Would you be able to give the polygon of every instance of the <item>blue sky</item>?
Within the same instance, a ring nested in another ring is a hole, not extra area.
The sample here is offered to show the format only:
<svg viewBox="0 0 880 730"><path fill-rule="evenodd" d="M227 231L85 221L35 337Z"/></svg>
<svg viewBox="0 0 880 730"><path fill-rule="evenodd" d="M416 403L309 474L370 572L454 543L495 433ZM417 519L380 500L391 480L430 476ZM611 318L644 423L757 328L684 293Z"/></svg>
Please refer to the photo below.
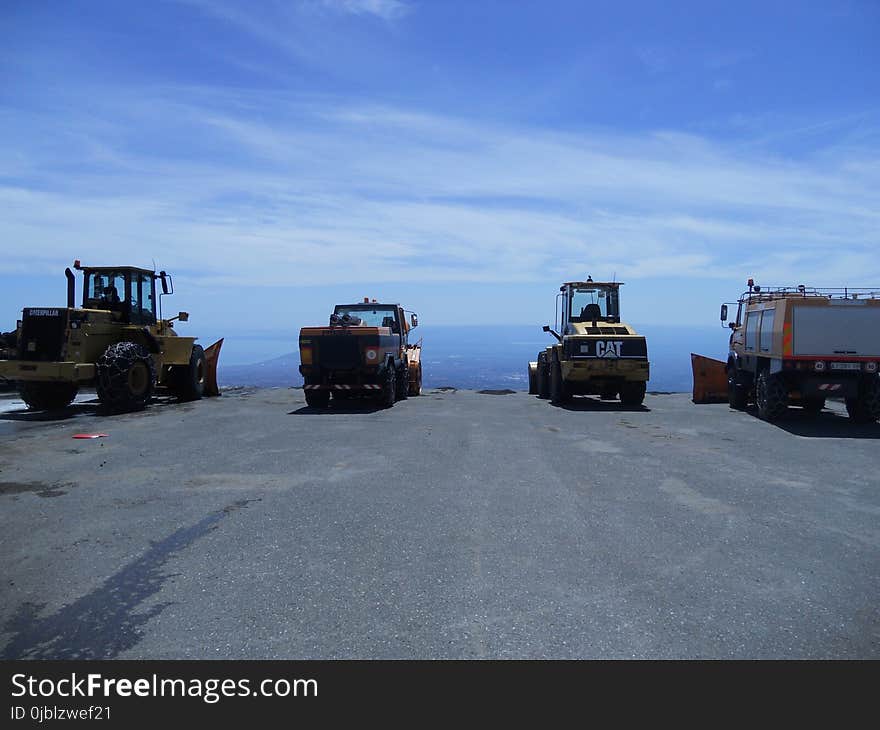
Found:
<svg viewBox="0 0 880 730"><path fill-rule="evenodd" d="M21 306L64 302L63 268L75 257L94 264L152 264L174 272L178 293L165 306L193 312L188 331L207 337L256 330L278 334L326 317L333 303L368 295L402 302L433 324L508 322L539 325L551 317L558 282L588 274L625 280L624 314L636 323L714 324L720 302L736 296L748 276L773 284L880 286L880 2L492 2L444 0L289 0L285 2L56 2L5 0L0 6L0 280L0 329L11 329Z"/></svg>

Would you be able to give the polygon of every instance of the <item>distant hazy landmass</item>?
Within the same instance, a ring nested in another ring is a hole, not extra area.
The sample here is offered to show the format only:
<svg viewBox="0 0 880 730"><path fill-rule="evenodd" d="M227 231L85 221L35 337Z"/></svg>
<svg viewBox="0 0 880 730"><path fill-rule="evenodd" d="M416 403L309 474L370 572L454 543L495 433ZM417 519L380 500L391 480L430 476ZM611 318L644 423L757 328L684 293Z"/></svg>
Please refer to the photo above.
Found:
<svg viewBox="0 0 880 730"><path fill-rule="evenodd" d="M504 326L434 327L423 325L413 332L423 338L423 386L429 388L448 386L464 389L498 389L527 390L527 362L536 358L538 351L553 340L538 327ZM652 366L648 389L653 391L688 392L692 386L690 355L691 351L723 360L726 356L728 334L721 328L688 328L643 326L638 329L648 337L648 351ZM302 385L302 379L298 372L299 354L293 352L252 364L242 365L224 365L221 358L219 378L222 386L290 387Z"/></svg>

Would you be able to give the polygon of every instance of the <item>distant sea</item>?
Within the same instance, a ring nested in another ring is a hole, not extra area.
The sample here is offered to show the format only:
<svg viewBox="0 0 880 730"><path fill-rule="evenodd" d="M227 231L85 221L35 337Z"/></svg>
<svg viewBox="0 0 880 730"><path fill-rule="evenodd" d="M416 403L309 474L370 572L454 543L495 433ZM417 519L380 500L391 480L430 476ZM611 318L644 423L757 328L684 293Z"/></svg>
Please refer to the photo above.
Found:
<svg viewBox="0 0 880 730"><path fill-rule="evenodd" d="M496 389L527 390L527 362L535 359L539 350L553 340L538 327L524 326L485 326L447 327L422 325L412 332L423 339L423 386L427 388L448 387L463 389ZM220 386L292 387L303 384L298 372L299 356L295 349L296 335L274 337L267 335L258 339L227 337L219 368ZM648 391L689 392L692 387L690 352L726 359L728 332L720 327L695 328L635 326L648 338L648 352L652 367ZM273 357L259 357L273 349L279 353ZM249 351L255 353L254 362L247 364Z"/></svg>

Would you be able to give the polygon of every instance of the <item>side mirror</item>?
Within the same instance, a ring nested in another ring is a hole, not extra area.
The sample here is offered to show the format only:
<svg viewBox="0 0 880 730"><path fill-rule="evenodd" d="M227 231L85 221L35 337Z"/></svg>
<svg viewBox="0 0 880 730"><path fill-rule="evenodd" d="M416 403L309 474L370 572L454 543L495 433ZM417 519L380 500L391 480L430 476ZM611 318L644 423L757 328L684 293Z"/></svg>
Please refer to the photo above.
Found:
<svg viewBox="0 0 880 730"><path fill-rule="evenodd" d="M164 271L160 273L159 278L160 278L163 294L167 295L171 292L169 290L168 279L166 273Z"/></svg>
<svg viewBox="0 0 880 730"><path fill-rule="evenodd" d="M411 324L412 328L414 328L418 326L418 318L416 314L411 314Z"/></svg>
<svg viewBox="0 0 880 730"><path fill-rule="evenodd" d="M187 322L189 318L189 314L186 312L179 312L177 319L182 322Z"/></svg>
<svg viewBox="0 0 880 730"><path fill-rule="evenodd" d="M722 322L726 322L728 317L728 307L726 304L722 304L721 309L720 318Z"/></svg>

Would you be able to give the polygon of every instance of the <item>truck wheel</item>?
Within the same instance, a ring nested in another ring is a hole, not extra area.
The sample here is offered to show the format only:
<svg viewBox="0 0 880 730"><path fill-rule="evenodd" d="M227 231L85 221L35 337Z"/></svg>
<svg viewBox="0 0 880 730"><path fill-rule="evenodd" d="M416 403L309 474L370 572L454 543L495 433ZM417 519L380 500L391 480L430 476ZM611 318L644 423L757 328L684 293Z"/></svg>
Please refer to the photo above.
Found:
<svg viewBox="0 0 880 730"><path fill-rule="evenodd" d="M529 395L534 395L538 393L537 380L537 367L534 373L529 365L527 368L528 390Z"/></svg>
<svg viewBox="0 0 880 730"><path fill-rule="evenodd" d="M396 372L396 400L403 400L408 397L409 385L409 369L407 364L403 364Z"/></svg>
<svg viewBox="0 0 880 730"><path fill-rule="evenodd" d="M130 342L119 342L109 346L96 362L96 387L98 398L103 405L114 412L121 412L142 409L148 404L152 396L156 377L156 371L152 356L143 346Z"/></svg>
<svg viewBox="0 0 880 730"><path fill-rule="evenodd" d="M871 423L880 420L880 379L876 377L862 382L857 399L846 399L846 406L849 417L854 423Z"/></svg>
<svg viewBox="0 0 880 730"><path fill-rule="evenodd" d="M550 394L549 380L547 376L546 353L541 353L538 358L537 373L536 372L537 388L537 394L539 398L545 399L549 398Z"/></svg>
<svg viewBox="0 0 880 730"><path fill-rule="evenodd" d="M185 365L173 366L171 370L171 391L182 401L189 401L201 399L204 391L206 368L206 359L203 348L196 344L193 348L189 363Z"/></svg>
<svg viewBox="0 0 880 730"><path fill-rule="evenodd" d="M67 406L75 397L78 391L78 386L71 383L37 382L19 382L19 394L30 410L58 410Z"/></svg>
<svg viewBox="0 0 880 730"><path fill-rule="evenodd" d="M735 370L728 370L727 386L729 407L736 410L743 410L747 407L748 393L747 389L742 386L735 371Z"/></svg>
<svg viewBox="0 0 880 730"><path fill-rule="evenodd" d="M419 396L421 392L422 380L422 372L420 362L412 372L416 373L408 385L410 396Z"/></svg>
<svg viewBox="0 0 880 730"><path fill-rule="evenodd" d="M626 382L621 386L620 393L621 404L630 407L634 407L642 405L646 394L646 382L642 381Z"/></svg>
<svg viewBox="0 0 880 730"><path fill-rule="evenodd" d="M390 365L386 367L385 376L385 381L381 393L381 403L384 408L392 408L396 399L396 372L394 367Z"/></svg>
<svg viewBox="0 0 880 730"><path fill-rule="evenodd" d="M571 400L571 395L563 379L561 372L561 364L557 361L553 361L550 366L550 399L552 404L561 405L567 403Z"/></svg>
<svg viewBox="0 0 880 730"><path fill-rule="evenodd" d="M805 413L812 416L816 416L824 409L826 401L825 398L809 398L802 401L802 408Z"/></svg>
<svg viewBox="0 0 880 730"><path fill-rule="evenodd" d="M330 399L330 390L306 389L304 391L306 403L309 407L322 409L328 407Z"/></svg>
<svg viewBox="0 0 880 730"><path fill-rule="evenodd" d="M768 370L763 370L758 376L756 386L756 403L759 417L763 420L770 422L777 420L786 413L788 406L788 392L781 378L777 375L771 375Z"/></svg>

